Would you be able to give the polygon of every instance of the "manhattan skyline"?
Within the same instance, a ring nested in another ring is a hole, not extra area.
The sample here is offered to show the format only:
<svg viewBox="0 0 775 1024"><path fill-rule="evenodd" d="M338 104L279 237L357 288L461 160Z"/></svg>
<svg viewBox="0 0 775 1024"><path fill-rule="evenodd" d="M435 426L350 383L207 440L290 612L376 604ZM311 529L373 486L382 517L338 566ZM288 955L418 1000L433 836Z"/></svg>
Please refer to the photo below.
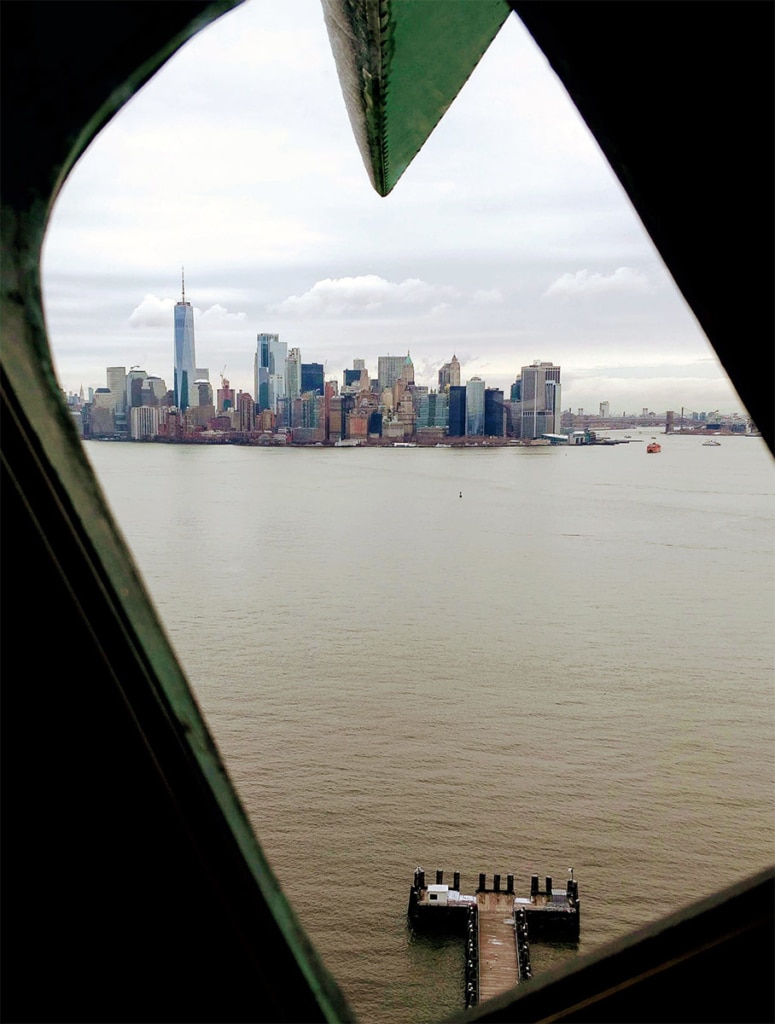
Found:
<svg viewBox="0 0 775 1024"><path fill-rule="evenodd" d="M298 0L269 8L249 0L188 43L99 136L66 183L54 209L42 259L44 301L55 362L63 389L74 392L102 381L105 366L126 362L169 377L169 326L179 294L179 267L185 265L200 358L216 376L223 368L235 387L252 392L255 334L273 332L339 380L355 354L374 364L379 354L412 351L418 383L432 386L451 351L457 353L463 377L481 376L494 386L507 387L517 366L548 354L563 366L563 403L566 407L685 408L743 412L742 405L580 117L518 19L513 14L392 195L382 200L372 192L349 126L317 0ZM503 109L518 111L503 129Z"/></svg>

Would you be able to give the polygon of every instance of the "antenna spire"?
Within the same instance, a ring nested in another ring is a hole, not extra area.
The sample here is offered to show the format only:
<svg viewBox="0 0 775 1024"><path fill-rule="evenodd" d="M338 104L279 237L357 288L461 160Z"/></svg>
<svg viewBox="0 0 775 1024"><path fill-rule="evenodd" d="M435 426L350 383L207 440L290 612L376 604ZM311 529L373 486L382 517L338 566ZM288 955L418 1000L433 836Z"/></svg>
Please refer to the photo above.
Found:
<svg viewBox="0 0 775 1024"><path fill-rule="evenodd" d="M182 288L182 302L185 302L185 286L184 271L184 267L181 268Z"/></svg>

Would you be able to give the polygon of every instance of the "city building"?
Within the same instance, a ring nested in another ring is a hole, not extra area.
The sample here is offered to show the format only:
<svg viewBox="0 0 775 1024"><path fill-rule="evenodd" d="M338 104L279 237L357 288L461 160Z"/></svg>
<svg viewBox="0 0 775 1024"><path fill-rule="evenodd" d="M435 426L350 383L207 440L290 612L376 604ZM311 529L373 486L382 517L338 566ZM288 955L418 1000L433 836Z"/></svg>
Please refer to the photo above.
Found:
<svg viewBox="0 0 775 1024"><path fill-rule="evenodd" d="M504 437L506 433L506 413L504 403L504 392L500 389L486 387L484 395L484 435L490 437Z"/></svg>
<svg viewBox="0 0 775 1024"><path fill-rule="evenodd" d="M445 433L447 432L449 417L449 395L446 390L441 392L430 392L420 395L416 405L416 430L440 429Z"/></svg>
<svg viewBox="0 0 775 1024"><path fill-rule="evenodd" d="M89 436L114 435L116 431L115 424L115 397L108 387L95 389L93 400L89 407L88 416L88 430L84 432Z"/></svg>
<svg viewBox="0 0 775 1024"><path fill-rule="evenodd" d="M299 348L295 347L289 350L286 362L286 395L291 403L300 396L302 392L301 381L301 354Z"/></svg>
<svg viewBox="0 0 775 1024"><path fill-rule="evenodd" d="M404 367L406 357L386 355L388 356L378 356L378 386L379 392L390 389L397 380L401 378Z"/></svg>
<svg viewBox="0 0 775 1024"><path fill-rule="evenodd" d="M320 363L301 363L301 393L309 392L313 392L324 395L324 365Z"/></svg>
<svg viewBox="0 0 775 1024"><path fill-rule="evenodd" d="M458 385L450 385L449 390L449 402L448 433L450 437L461 437L465 436L466 430L466 387Z"/></svg>
<svg viewBox="0 0 775 1024"><path fill-rule="evenodd" d="M163 406L166 402L167 392L166 382L161 377L148 375L140 381L140 400L139 407L157 407ZM133 405L133 409L138 407Z"/></svg>
<svg viewBox="0 0 775 1024"><path fill-rule="evenodd" d="M414 384L415 379L413 362L408 351L405 358L401 373L401 378L405 384L410 385Z"/></svg>
<svg viewBox="0 0 775 1024"><path fill-rule="evenodd" d="M477 376L473 376L465 385L465 402L466 406L465 423L465 436L484 436L485 404L485 382Z"/></svg>
<svg viewBox="0 0 775 1024"><path fill-rule="evenodd" d="M221 381L222 387L217 390L217 412L220 414L225 413L235 408L235 390L230 388L230 381L222 376Z"/></svg>
<svg viewBox="0 0 775 1024"><path fill-rule="evenodd" d="M131 367L125 378L125 392L126 398L124 407L126 410L142 406L142 386L144 381L148 376L147 372L137 367ZM189 390L194 381L193 376L189 382Z"/></svg>
<svg viewBox="0 0 775 1024"><path fill-rule="evenodd" d="M610 418L610 404L608 401L600 402L599 408L599 412L600 418Z"/></svg>
<svg viewBox="0 0 775 1024"><path fill-rule="evenodd" d="M135 440L140 440L152 438L158 435L161 421L161 411L158 407L143 406L132 408L130 412L130 436Z"/></svg>
<svg viewBox="0 0 775 1024"><path fill-rule="evenodd" d="M126 390L126 367L122 366L116 367L107 367L106 375L107 381L107 386L113 395L115 412L125 412L127 407Z"/></svg>
<svg viewBox="0 0 775 1024"><path fill-rule="evenodd" d="M460 365L454 353L451 361L443 365L439 371L438 376L438 389L440 393L446 391L452 386L460 386Z"/></svg>
<svg viewBox="0 0 775 1024"><path fill-rule="evenodd" d="M277 405L277 400L286 397L286 364L288 356L286 343L280 342L278 334L261 333L257 334L257 347L254 362L254 383L259 410L269 409L274 415Z"/></svg>
<svg viewBox="0 0 775 1024"><path fill-rule="evenodd" d="M240 391L237 397L236 404L238 430L244 433L252 433L255 428L255 403L253 397L249 393Z"/></svg>
<svg viewBox="0 0 775 1024"><path fill-rule="evenodd" d="M559 434L561 426L561 401L560 368L552 363L535 360L530 366L523 366L521 370L521 427L520 436L524 439L536 438L548 433Z"/></svg>
<svg viewBox="0 0 775 1024"><path fill-rule="evenodd" d="M194 315L192 305L185 300L185 288L184 275L182 272L182 298L174 307L174 381L173 386L175 406L184 412L191 403L189 390L197 377L195 360ZM134 404L130 401L130 407Z"/></svg>

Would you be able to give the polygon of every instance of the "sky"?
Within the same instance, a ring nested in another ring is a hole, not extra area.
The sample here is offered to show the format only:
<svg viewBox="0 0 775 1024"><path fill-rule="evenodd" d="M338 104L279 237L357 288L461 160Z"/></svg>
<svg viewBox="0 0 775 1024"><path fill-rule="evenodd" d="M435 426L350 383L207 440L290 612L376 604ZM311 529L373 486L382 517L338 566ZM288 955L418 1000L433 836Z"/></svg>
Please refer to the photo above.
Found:
<svg viewBox="0 0 775 1024"><path fill-rule="evenodd" d="M68 393L106 385L107 366L139 367L172 383L174 303L181 298L181 269L185 267L186 298L195 309L196 364L208 368L215 389L222 373L234 388L253 392L253 360L258 332L276 333L306 361L324 363L327 379L337 379L359 357L376 377L378 355L411 353L417 383L436 387L439 366L457 355L463 382L475 375L507 391L522 367L540 359L562 366L562 408L594 412L607 400L612 414L650 410L745 412L742 404L596 143L554 73L514 13L509 18L456 99L389 197L380 198L371 186L348 120L319 0L248 0L190 40L98 135L66 181L49 222L42 260L44 305L59 383Z"/></svg>

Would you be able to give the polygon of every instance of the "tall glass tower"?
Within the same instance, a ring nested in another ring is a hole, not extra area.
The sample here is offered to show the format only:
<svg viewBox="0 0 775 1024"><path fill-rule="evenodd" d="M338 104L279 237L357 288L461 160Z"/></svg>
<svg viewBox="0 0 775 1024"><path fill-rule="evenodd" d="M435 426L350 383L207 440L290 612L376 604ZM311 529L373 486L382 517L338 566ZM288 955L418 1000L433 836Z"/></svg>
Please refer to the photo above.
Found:
<svg viewBox="0 0 775 1024"><path fill-rule="evenodd" d="M465 385L466 405L466 425L465 434L471 436L484 435L485 405L485 382L477 376L473 376Z"/></svg>
<svg viewBox="0 0 775 1024"><path fill-rule="evenodd" d="M269 409L273 412L277 412L277 401L287 397L286 376L287 344L280 342L278 334L261 333L257 334L257 347L254 362L256 401L261 410Z"/></svg>
<svg viewBox="0 0 775 1024"><path fill-rule="evenodd" d="M184 275L182 271L182 299L175 305L174 314L174 404L182 412L190 406L190 390L196 378L193 307L185 299L185 288Z"/></svg>

